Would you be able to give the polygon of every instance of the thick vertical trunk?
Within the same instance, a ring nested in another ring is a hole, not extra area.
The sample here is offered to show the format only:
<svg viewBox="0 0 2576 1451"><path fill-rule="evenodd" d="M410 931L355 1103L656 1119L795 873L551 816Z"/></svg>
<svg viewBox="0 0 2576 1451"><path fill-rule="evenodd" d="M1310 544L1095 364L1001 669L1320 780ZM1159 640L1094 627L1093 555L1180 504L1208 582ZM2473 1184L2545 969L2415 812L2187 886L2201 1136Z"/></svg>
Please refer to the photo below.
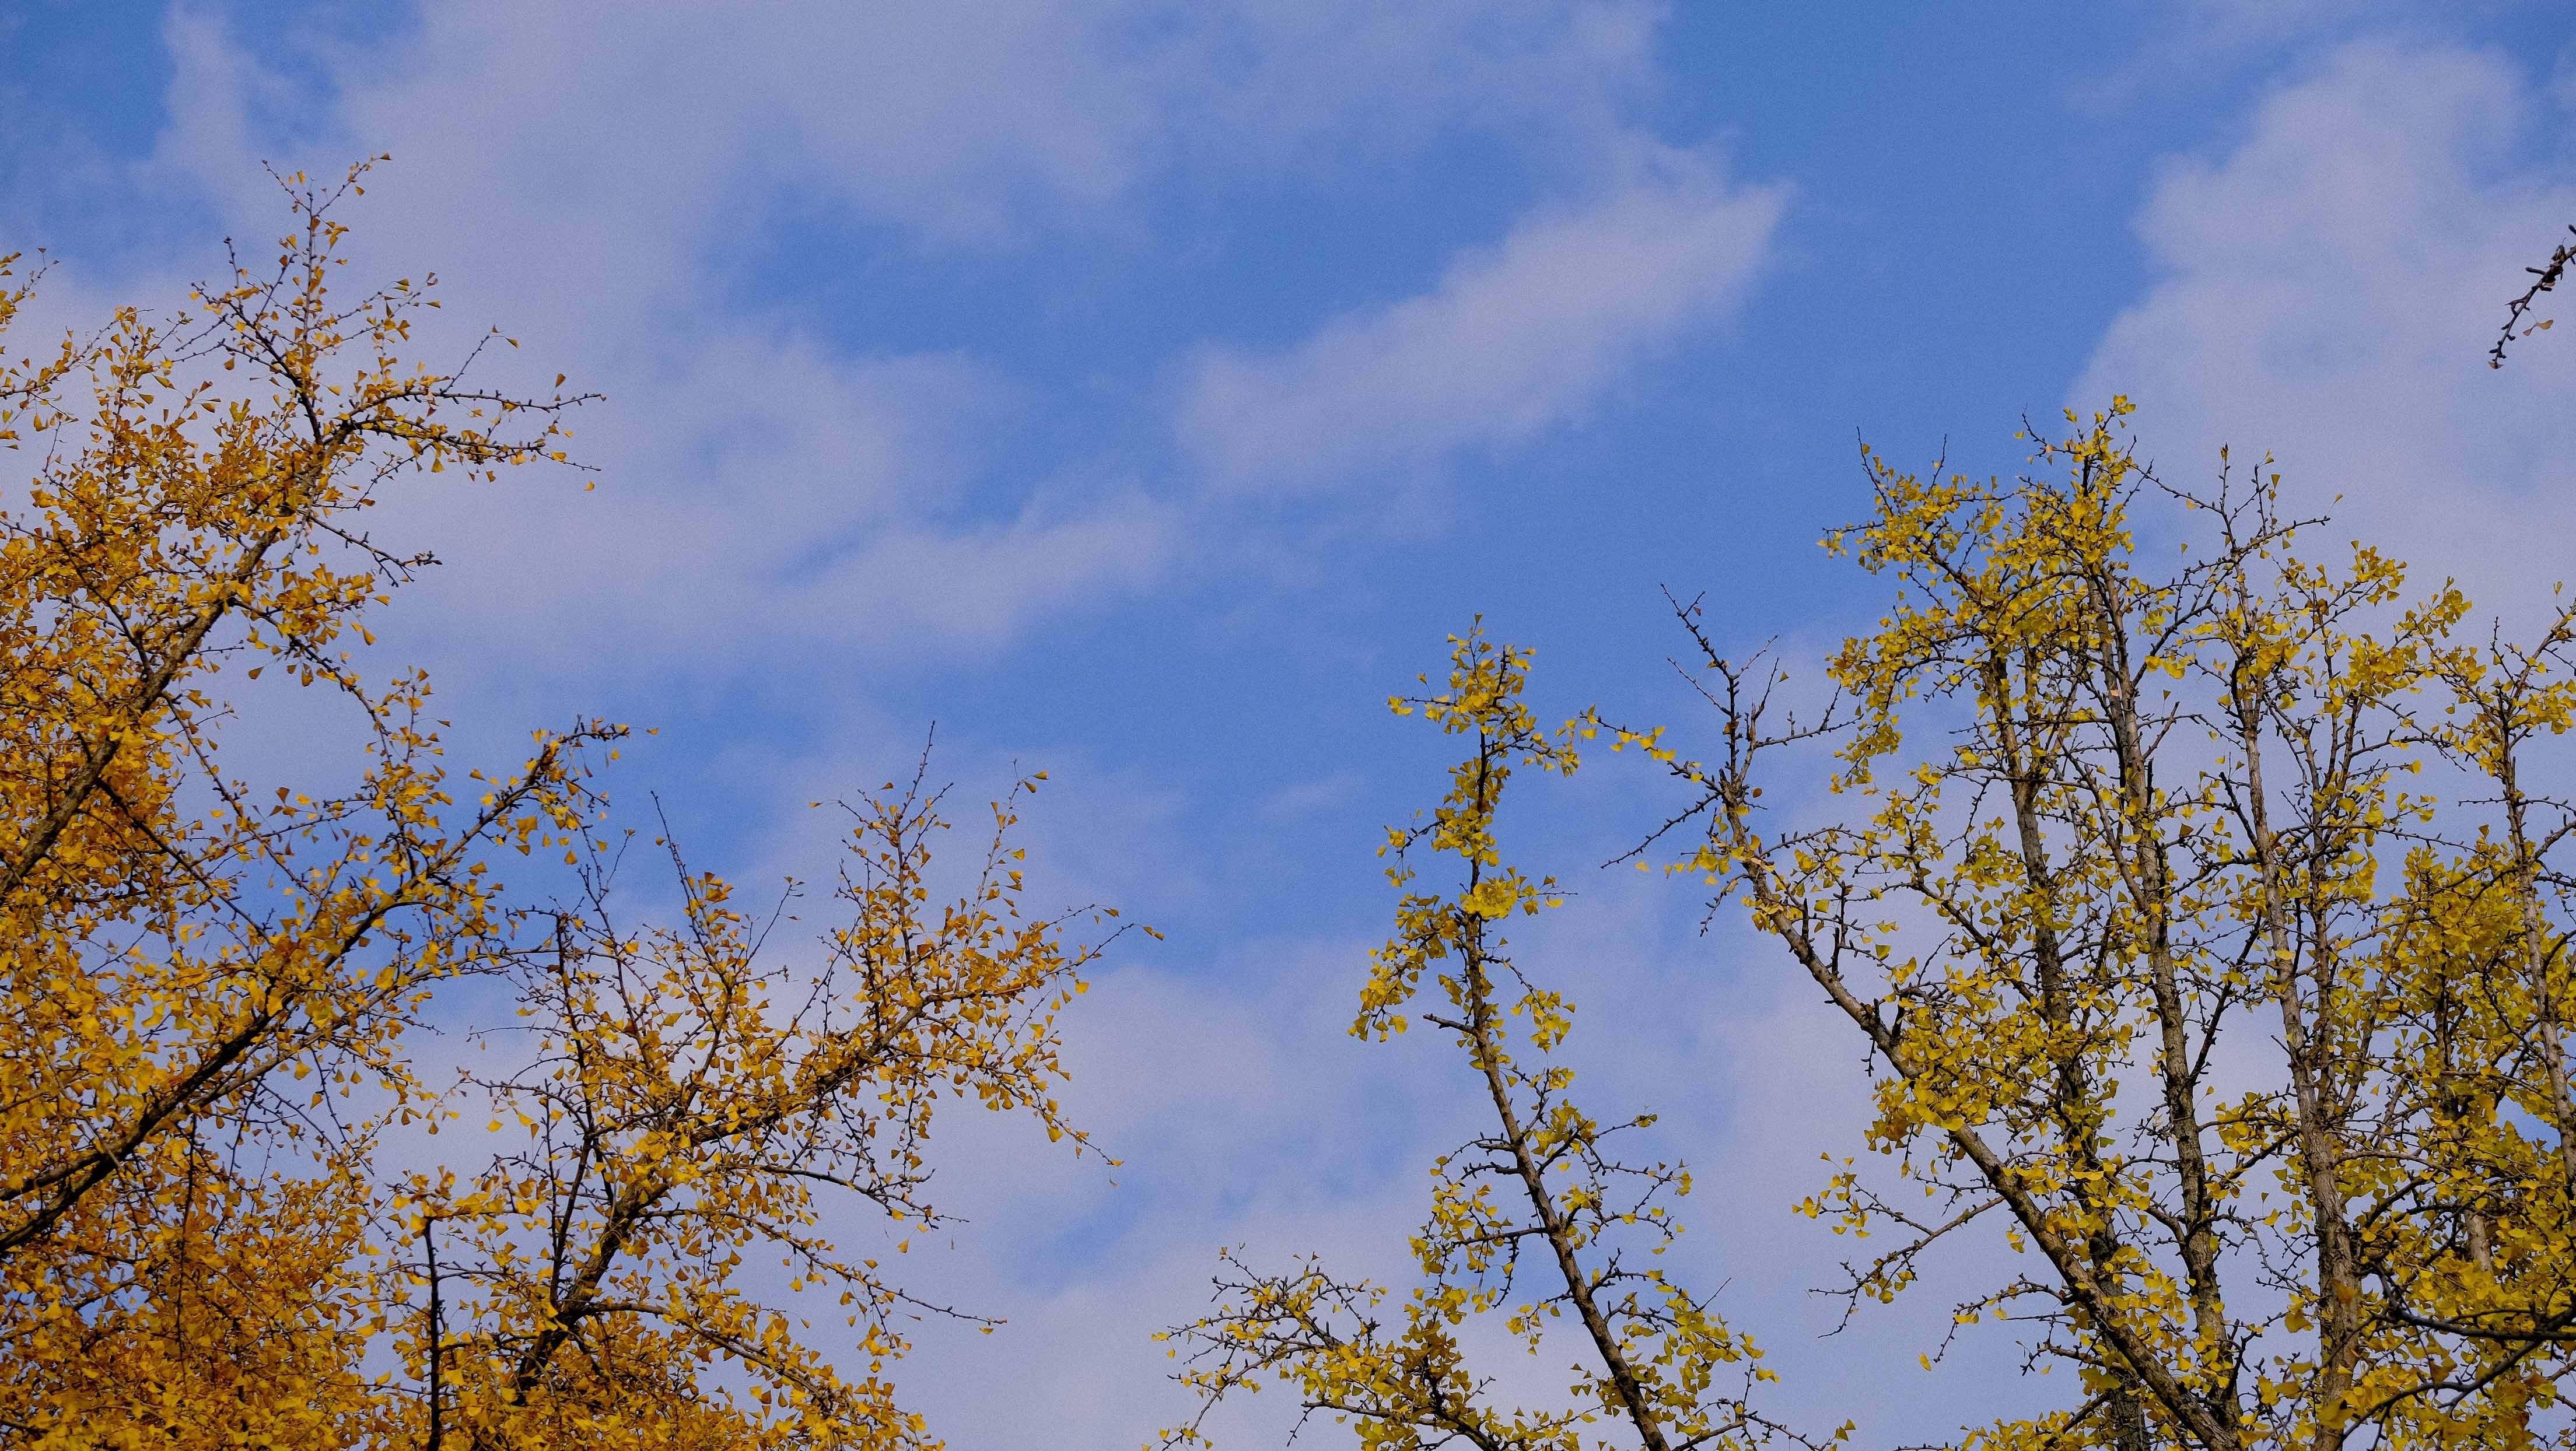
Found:
<svg viewBox="0 0 2576 1451"><path fill-rule="evenodd" d="M2234 675L2233 705L2246 775L2247 824L2261 885L2262 928L2272 963L2272 985L2280 1014L2296 1115L2300 1161L2311 1205L2317 1272L2318 1379L2312 1444L2316 1451L2340 1451L2348 1432L2349 1398L2360 1344L2361 1290L2341 1172L2340 1138L2329 1118L2319 1066L2315 1061L2289 917L2290 911L2278 838L2270 823L2262 756L2260 683L2249 679L2251 665L2240 659ZM2319 1003L2325 1001L2326 983L2319 981Z"/></svg>
<svg viewBox="0 0 2576 1451"><path fill-rule="evenodd" d="M2017 844L2028 891L2041 902L2041 916L2032 925L2032 949L2042 1015L2052 1035L2053 1108L2061 1139L2080 1170L2071 1187L2091 1226L2084 1245L2097 1275L2106 1283L2118 1283L2121 1247L2104 1188L2108 1180L2097 1140L2108 1110L2078 1048L2064 1041L2073 1023L2063 948L2055 919L2057 885L2047 852L2040 806L2043 768L2019 721L2009 665L2000 651L1989 656L1985 673L1989 709L2013 801ZM2100 1411L2118 1451L2150 1451L2144 1406L2134 1372L2125 1372ZM2042 675L2036 657L2024 656L2026 684L2035 691Z"/></svg>
<svg viewBox="0 0 2576 1451"><path fill-rule="evenodd" d="M2539 1052L2560 1149L2561 1172L2572 1195L2576 1190L2576 1112L2576 1095L2567 1061L2565 1009L2553 981L2554 951L2540 893L2541 862L2529 829L2529 801L2520 788L2516 743L2510 718L2513 700L2499 700L2492 728L2497 735L2494 772L2505 804L2513 880L2510 885L2518 905L2522 938L2520 958L2533 1000Z"/></svg>
<svg viewBox="0 0 2576 1451"><path fill-rule="evenodd" d="M2198 1076L2191 1049L2188 1009L2172 937L2174 880L2153 771L2136 702L2134 668L2122 605L2111 583L2096 576L2089 587L2101 634L2096 667L2116 765L2120 822L2106 836L2123 859L2137 919L2140 950L2155 1011L2161 1096L2176 1165L2181 1255L2204 1371L2218 1385L2233 1379L2219 1362L2231 1346L2218 1267L2217 1211L2196 1100Z"/></svg>

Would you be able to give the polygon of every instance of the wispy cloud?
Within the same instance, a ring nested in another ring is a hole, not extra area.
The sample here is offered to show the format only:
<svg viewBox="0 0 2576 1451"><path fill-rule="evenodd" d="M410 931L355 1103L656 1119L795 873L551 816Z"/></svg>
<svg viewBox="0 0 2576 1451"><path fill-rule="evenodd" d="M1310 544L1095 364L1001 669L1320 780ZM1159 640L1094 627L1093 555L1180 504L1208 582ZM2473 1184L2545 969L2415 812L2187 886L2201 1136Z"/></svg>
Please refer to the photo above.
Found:
<svg viewBox="0 0 2576 1451"><path fill-rule="evenodd" d="M2563 332L2532 338L2504 371L2489 370L2485 356L2510 296L2576 213L2563 171L2497 170L2523 128L2568 124L2514 64L2495 54L2375 43L2349 46L2257 108L2247 139L2217 161L2177 163L2160 179L2140 225L2160 280L2113 324L2076 388L2075 407L2096 406L2116 390L2138 398L2145 435L2170 475L2197 480L2214 470L2221 442L2241 460L2272 450L2300 508L2333 508L2333 541L2362 537L2411 559L2425 575L2455 574L2482 599L2527 604L2570 569L2564 543L2576 507L2559 483L2576 440L2576 419L2563 407L2571 342Z"/></svg>
<svg viewBox="0 0 2576 1451"><path fill-rule="evenodd" d="M166 25L176 72L158 151L136 173L157 194L198 198L237 235L260 236L275 224L259 160L330 170L367 152L396 157L355 219L356 276L438 271L458 343L504 318L527 346L503 364L563 371L610 400L581 423L586 455L610 467L601 493L581 499L524 479L462 511L442 500L410 513L423 542L463 564L419 591L460 656L498 646L571 673L814 648L879 657L1008 647L1034 624L1151 586L1192 526L1136 463L1059 454L1038 464L996 452L986 435L1016 388L994 359L828 342L740 275L786 197L897 230L888 251L995 258L1069 226L1076 233L1128 227L1138 189L1184 169L1232 188L1257 155L1267 172L1325 176L1365 133L1379 157L1462 131L1505 132L1556 152L1590 154L1618 96L1645 84L1657 6L1644 0L1444 0L1391 12L1357 3L1012 0L972 18L951 6L700 3L602 15L587 6L470 0L426 9L378 43L312 42L289 78L215 10L182 7ZM1686 162L1614 195L1603 211L1532 224L1509 243L1478 296L1448 304L1445 327L1538 330L1579 348L1585 323L1497 315L1518 307L1593 315L1592 331L1654 333L1643 312L1690 310L1701 289L1670 275L1696 251L1723 251L1723 220L1697 212L1741 203L1702 166ZM1522 429L1557 410L1506 384L1525 412ZM1625 281L1572 275L1589 267L1636 273Z"/></svg>
<svg viewBox="0 0 2576 1451"><path fill-rule="evenodd" d="M1431 290L1395 304L1336 318L1290 351L1268 354L1216 349L1197 360L1176 420L1183 443L1226 486L1238 489L1299 489L1334 483L1382 469L1424 466L1463 446L1510 443L1589 410L1634 367L1688 331L1722 318L1741 300L1766 258L1786 199L1783 187L1736 185L1705 155L1662 152L1587 206L1544 210L1519 222L1501 242L1458 259Z"/></svg>

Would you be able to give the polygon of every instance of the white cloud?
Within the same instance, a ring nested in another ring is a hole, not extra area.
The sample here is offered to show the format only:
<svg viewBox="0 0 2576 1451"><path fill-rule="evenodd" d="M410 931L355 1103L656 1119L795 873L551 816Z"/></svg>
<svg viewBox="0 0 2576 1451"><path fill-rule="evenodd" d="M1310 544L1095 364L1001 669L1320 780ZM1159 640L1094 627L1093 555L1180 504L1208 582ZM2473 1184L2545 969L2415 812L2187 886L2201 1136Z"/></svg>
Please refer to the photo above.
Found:
<svg viewBox="0 0 2576 1451"><path fill-rule="evenodd" d="M2206 479L2224 442L2241 461L2274 451L2295 505L2305 511L2342 495L2330 541L2361 537L2415 562L2421 584L2454 574L2483 602L2527 607L2572 569L2565 545L2576 502L2562 487L2576 426L2564 403L2576 342L2564 329L2522 342L2505 370L2489 370L2485 357L2510 297L2576 214L2576 190L2562 181L2568 123L2506 59L2457 49L2350 46L2258 107L2247 139L2219 161L2176 163L2162 177L2140 224L2159 282L2116 320L2079 381L2072 406L2095 407L2116 391L2138 399L2142 431L2170 480Z"/></svg>
<svg viewBox="0 0 2576 1451"><path fill-rule="evenodd" d="M328 172L361 153L396 158L356 207L352 278L441 273L449 327L421 338L433 359L497 320L526 346L501 360L541 384L559 370L610 399L578 422L581 453L609 470L594 496L527 476L470 502L443 488L386 520L454 564L410 597L459 659L517 657L578 689L585 674L825 647L880 656L1008 645L1033 623L1153 585L1176 555L1185 517L1122 470L1057 460L1029 475L982 440L1019 383L955 355L864 353L820 338L806 319L728 294L770 246L780 197L896 227L893 248L1011 250L1040 228L1135 229L1137 192L1157 179L1231 188L1347 166L1362 135L1373 165L1458 130L1504 131L1537 153L1592 156L1618 97L1650 82L1650 0L1440 0L1394 12L1360 4L1011 1L972 16L950 5L672 4L604 14L592 6L474 0L424 8L416 23L369 45L238 31L212 7L181 9L165 29L175 66L167 127L139 183L158 199L196 198L237 236L270 236L284 215L258 161ZM172 279L126 278L116 295L179 296ZM295 53L294 80L271 64Z"/></svg>
<svg viewBox="0 0 2576 1451"><path fill-rule="evenodd" d="M860 352L822 340L807 319L733 304L718 259L739 253L770 166L876 192L892 210L935 229L970 203L916 196L907 176L958 175L974 185L1080 196L1114 184L1060 117L1022 115L1016 141L959 122L991 85L1012 84L1024 99L1047 88L1012 73L1044 59L1045 25L1005 44L1019 60L994 60L987 29L890 12L872 29L787 13L736 18L729 7L657 8L608 27L573 7L436 7L383 50L326 52L330 94L284 131L274 122L283 86L212 16L183 12L170 22L172 120L146 175L208 196L238 236L270 234L284 210L255 163L265 153L316 170L379 149L397 157L351 208L354 279L442 274L445 312L419 336L425 358L450 358L495 319L525 345L494 355L496 383L541 389L556 370L609 397L577 418L576 453L605 470L595 495L534 473L461 494L443 480L397 499L378 529L449 560L402 607L457 663L509 660L580 689L586 679L827 653L879 658L1008 645L1034 618L1128 593L1155 580L1170 550L1174 514L1124 480L1078 487L1060 465L1015 477L984 440L1015 387L988 367L951 352ZM838 149L762 150L784 98L841 116ZM876 66L845 79L873 99L844 106L847 91L810 78L780 90L772 70L857 50ZM1044 155L1018 144L1044 137L1070 149ZM991 174L1004 153L1033 173Z"/></svg>
<svg viewBox="0 0 2576 1451"><path fill-rule="evenodd" d="M1379 164L1445 130L1516 127L1537 138L1607 129L1609 100L1649 77L1651 31L1662 6L1637 0L1438 0L1400 7L1293 0L1241 0L1216 6L1157 0L1016 0L970 13L941 3L874 7L866 27L848 24L846 7L820 3L772 9L745 26L735 6L707 7L704 26L745 63L743 85L773 99L811 171L798 174L868 210L953 234L991 233L1036 196L1058 205L1097 207L1172 166L1213 165L1218 174L1342 165L1356 137Z"/></svg>
<svg viewBox="0 0 2576 1451"><path fill-rule="evenodd" d="M1524 146L1609 134L1615 100L1651 85L1654 0L1431 0L1394 10L1345 0L1239 0L1214 6L1170 0L1002 0L969 8L911 0L864 7L809 0L749 7L703 0L605 12L562 1L468 0L423 9L416 25L371 48L327 47L318 56L333 96L287 138L299 147L356 141L483 183L441 198L458 221L481 229L525 208L551 217L653 213L675 222L631 241L721 243L756 214L758 185L834 200L937 240L999 242L1033 216L1096 211L1177 166L1212 166L1223 181L1347 161L1349 138L1365 137L1373 167L1446 132L1507 130ZM253 118L297 114L292 96L251 58L259 52L205 10L180 15L170 30L181 65L166 156L220 175L261 138Z"/></svg>
<svg viewBox="0 0 2576 1451"><path fill-rule="evenodd" d="M1388 307L1340 317L1285 354L1215 351L1200 358L1177 418L1182 441L1223 481L1240 488L1291 488L1330 482L1381 468L1424 465L1461 446L1509 443L1590 409L1632 367L1681 335L1724 315L1739 302L1765 258L1786 197L1779 187L1734 185L1703 155L1662 153L1588 207L1545 211L1524 220L1499 244L1457 260L1432 290Z"/></svg>

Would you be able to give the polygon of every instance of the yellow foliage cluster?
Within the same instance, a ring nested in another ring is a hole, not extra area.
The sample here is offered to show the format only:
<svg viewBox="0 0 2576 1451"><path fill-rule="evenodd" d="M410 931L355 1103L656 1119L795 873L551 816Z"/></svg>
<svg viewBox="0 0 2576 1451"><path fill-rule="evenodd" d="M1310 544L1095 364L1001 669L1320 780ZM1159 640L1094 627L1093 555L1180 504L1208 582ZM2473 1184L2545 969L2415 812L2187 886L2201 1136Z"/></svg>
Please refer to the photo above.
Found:
<svg viewBox="0 0 2576 1451"><path fill-rule="evenodd" d="M2531 645L2467 638L2468 602L2448 583L2410 601L2401 565L2362 544L2331 565L2298 552L2317 522L2283 517L2272 465L2199 494L2168 486L2134 456L2121 399L2036 455L2048 472L2008 482L1902 472L1864 450L1875 515L1824 542L1895 587L1891 610L1826 664L1836 694L1792 716L1772 704L1785 675L1766 654L1730 659L1695 609L1683 608L1718 728L1707 760L1667 753L1662 733L1586 723L1656 752L1705 835L1671 865L1743 904L1872 1049L1878 1113L1866 1139L1923 1198L1894 1194L1845 1159L1801 1209L1854 1236L1893 1235L1893 1246L1849 1266L1851 1300L1893 1300L1940 1242L1985 1234L2040 1263L1957 1306L1959 1322L2011 1318L2076 1384L2067 1410L1976 1431L1987 1447L2516 1446L2556 1442L2576 1313L2576 1108L2568 1071L2571 804L2532 779L2576 708L2576 609L2558 612ZM1780 825L1760 783L1802 746L1833 749L1800 821ZM2189 536L2169 571L2144 564L2131 514L2152 502L2164 549Z"/></svg>
<svg viewBox="0 0 2576 1451"><path fill-rule="evenodd" d="M402 282L348 301L332 292L343 229L328 213L365 171L330 189L286 178L298 228L167 320L131 311L52 350L0 355L0 435L34 470L0 525L0 1434L45 1447L884 1447L930 1443L885 1378L910 1301L875 1261L845 1257L816 1228L831 1200L874 1207L898 1234L927 1224L925 1141L939 1096L1031 1114L1062 1138L1055 1020L1095 949L1067 941L1068 918L1023 916L1011 801L996 804L983 869L961 899L937 902L925 880L938 794L890 788L856 809L838 893L842 923L800 958L664 841L685 905L673 926L627 925L610 893L632 834L609 830L592 773L624 730L598 721L538 734L515 769L452 773L422 673L363 678L364 617L425 562L377 544L363 514L409 475L565 462L563 417L579 395L513 396L440 372L405 357L428 291ZM292 685L343 703L337 783L254 784L224 765L224 734L267 691ZM442 985L464 977L517 1002L500 1075L428 1084L404 1047ZM395 1139L471 1114L506 1147L480 1162L398 1174L375 1167ZM551 897L504 897L495 863L562 853L569 885ZM834 1333L815 1338L798 1307L829 1303ZM783 1295L745 1267L783 1260ZM0 292L1 329L29 294Z"/></svg>
<svg viewBox="0 0 2576 1451"><path fill-rule="evenodd" d="M1209 1407L1271 1384L1377 1447L1741 1446L1799 1435L1753 1409L1759 1354L1697 1297L1632 1257L1677 1233L1657 1196L1688 1190L1678 1166L1618 1164L1602 1142L1651 1118L1604 1126L1568 1100L1570 1003L1513 961L1503 925L1556 904L1556 884L1506 865L1494 824L1514 769L1572 773L1581 740L1637 749L1688 793L1635 857L1688 843L1668 861L1778 944L1867 1044L1876 1111L1862 1134L1877 1164L1826 1154L1826 1183L1797 1209L1870 1247L1844 1267L1846 1305L1894 1301L1944 1249L1977 1240L2027 1259L1953 1307L1954 1327L2009 1320L2038 1372L2071 1371L2062 1408L1967 1429L1962 1445L1993 1451L2527 1447L2568 1444L2576 1331L2576 981L2568 957L2576 925L2576 802L2541 783L2576 715L2576 606L2558 609L2529 644L2469 629L2470 603L2449 583L2410 597L2402 564L2359 542L2328 565L2300 552L2321 521L2285 517L2272 461L2197 493L2168 486L2134 455L2124 398L2037 451L2038 472L2010 482L1900 471L1863 449L1875 511L1823 543L1893 588L1886 614L1824 662L1828 690L1791 712L1771 652L1730 658L1697 604L1676 604L1716 726L1706 758L1591 711L1547 735L1521 702L1530 656L1474 634L1456 642L1447 692L1393 703L1475 743L1428 822L1390 832L1398 930L1374 959L1353 1033L1384 1041L1414 1013L1445 1033L1492 1110L1482 1132L1434 1166L1431 1216L1411 1240L1422 1280L1405 1298L1307 1259L1268 1273L1227 1252L1213 1313L1168 1333L1201 1411L1164 1444L1200 1443ZM1524 1351L1576 1347L1571 1394L1552 1412L1509 1403L1469 1327L1491 1314ZM1448 892L1416 891L1408 855L1424 847L1454 866ZM2132 513L2152 516L2172 569L2146 566Z"/></svg>
<svg viewBox="0 0 2576 1451"><path fill-rule="evenodd" d="M1444 1034L1491 1112L1477 1135L1433 1165L1431 1214L1410 1241L1422 1280L1388 1311L1388 1287L1338 1277L1317 1259L1267 1273L1228 1251L1213 1313L1163 1335L1188 1355L1177 1377L1200 1402L1192 1421L1163 1433L1164 1446L1206 1444L1205 1416L1230 1395L1282 1384L1307 1416L1322 1412L1350 1426L1370 1451L1411 1451L1459 1443L1500 1451L1578 1451L1591 1445L1738 1450L1791 1434L1752 1404L1752 1393L1772 1377L1757 1346L1716 1314L1709 1293L1689 1290L1651 1262L1682 1232L1665 1201L1690 1192L1683 1165L1621 1161L1610 1141L1652 1125L1651 1113L1603 1123L1568 1096L1576 1075L1557 1056L1573 1024L1574 1004L1516 962L1502 926L1561 905L1553 878L1532 879L1505 861L1495 831L1504 788L1518 769L1573 773L1579 727L1543 732L1522 698L1531 656L1475 632L1455 640L1446 691L1389 702L1473 743L1427 821L1389 831L1390 881L1402 891L1392 939L1375 953L1352 1035L1381 1041L1404 1031L1428 976L1441 995L1419 1015ZM1559 1343L1577 1347L1566 1399L1558 1409L1499 1403L1494 1372L1478 1366L1464 1327L1490 1317L1529 1355ZM1445 858L1455 881L1447 891L1415 891L1414 852Z"/></svg>

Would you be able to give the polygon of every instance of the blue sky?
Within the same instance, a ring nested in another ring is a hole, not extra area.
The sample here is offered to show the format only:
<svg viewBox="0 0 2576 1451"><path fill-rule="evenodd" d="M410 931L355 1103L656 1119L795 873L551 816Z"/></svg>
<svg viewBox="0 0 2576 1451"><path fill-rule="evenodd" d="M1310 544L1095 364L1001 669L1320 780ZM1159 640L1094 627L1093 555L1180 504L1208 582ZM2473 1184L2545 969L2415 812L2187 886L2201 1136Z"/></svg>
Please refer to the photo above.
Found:
<svg viewBox="0 0 2576 1451"><path fill-rule="evenodd" d="M0 230L57 258L42 325L170 298L283 215L260 162L322 171L392 152L351 221L359 270L441 277L454 338L500 323L531 379L560 370L609 397L575 426L606 481L591 495L542 478L404 499L385 522L450 562L391 611L388 650L432 664L474 750L583 710L661 727L612 783L624 800L661 791L700 859L756 881L829 868L807 801L884 778L938 721L945 768L980 793L1018 761L1055 777L1031 825L1047 890L1122 903L1170 939L1120 958L1073 1024L1081 1110L1131 1163L1116 1184L992 1126L960 1127L951 1194L976 1223L918 1273L1013 1325L992 1340L928 1336L913 1381L955 1445L1129 1446L1170 1410L1145 1331L1189 1313L1218 1244L1387 1264L1419 1210L1422 1162L1464 1124L1429 1060L1337 1036L1388 902L1370 846L1435 787L1439 745L1382 708L1474 613L1538 649L1541 712L1674 713L1659 590L1706 591L1722 636L1812 653L1875 612L1867 587L1813 545L1864 505L1853 444L2009 471L2019 419L2134 393L2147 447L2172 470L2263 447L2342 521L2509 607L2566 572L2567 342L2538 337L2503 375L2481 359L2504 298L2575 211L2576 32L2562 6L2219 0L2050 7L1423 0L1417 4L1004 0L967 6L103 5L31 0L0 21ZM1820 1345L1831 1239L1786 1215L1820 1149L1855 1144L1856 1056L1759 948L1659 887L1590 873L1654 816L1654 792L1607 761L1526 814L1527 855L1586 892L1549 935L1612 1101L1651 1100L1705 1178L1690 1255L1790 1376L1784 1404L1882 1445L1937 1436L1994 1408L1997 1381L1912 1368L1943 1317L1937 1290Z"/></svg>

